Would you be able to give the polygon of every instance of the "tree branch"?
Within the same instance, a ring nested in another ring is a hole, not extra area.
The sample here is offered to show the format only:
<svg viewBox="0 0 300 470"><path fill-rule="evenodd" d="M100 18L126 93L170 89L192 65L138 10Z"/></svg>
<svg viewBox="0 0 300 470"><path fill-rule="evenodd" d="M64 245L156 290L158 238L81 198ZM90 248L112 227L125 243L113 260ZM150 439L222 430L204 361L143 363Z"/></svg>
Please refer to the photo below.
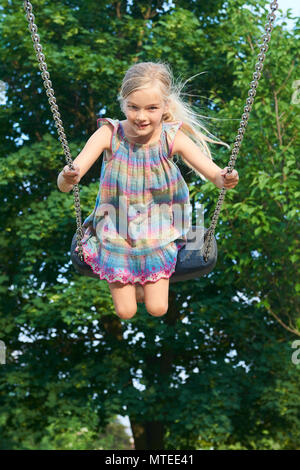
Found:
<svg viewBox="0 0 300 470"><path fill-rule="evenodd" d="M300 331L297 330L288 326L274 313L270 307L265 306L266 310L275 318L277 322L287 330L292 333L300 337Z"/></svg>

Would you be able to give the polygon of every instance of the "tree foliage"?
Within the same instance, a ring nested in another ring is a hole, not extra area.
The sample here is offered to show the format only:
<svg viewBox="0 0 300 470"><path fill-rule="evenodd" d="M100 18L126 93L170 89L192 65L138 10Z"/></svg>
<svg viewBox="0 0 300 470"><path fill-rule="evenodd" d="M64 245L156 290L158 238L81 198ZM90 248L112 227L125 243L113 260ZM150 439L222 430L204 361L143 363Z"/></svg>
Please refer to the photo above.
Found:
<svg viewBox="0 0 300 470"><path fill-rule="evenodd" d="M70 245L75 229L73 194L60 193L56 184L57 175L65 163L39 70L22 3L3 0L0 12L0 78L6 85L6 102L0 106L0 181L1 215L0 338L7 346L6 365L0 365L0 428L2 449L129 448L128 439L113 425L117 414L129 415L136 449L298 449L300 437L299 406L299 364L292 362L292 342L300 336L299 301L299 162L299 104L292 98L299 65L299 18L293 33L275 24L261 79L236 165L240 178L239 186L227 192L217 228L218 261L213 273L203 278L171 285L168 314L160 318L152 318L140 304L138 314L130 321L121 321L116 315L107 283L79 276L70 264ZM207 125L215 135L229 143L234 142L254 70L268 10L264 1L195 2L184 0L169 8L162 2L46 1L32 2L48 68L73 157L79 153L90 134L96 130L96 116L123 117L116 98L124 72L133 62L163 59L169 62L176 76L186 79L202 72L187 85L188 98L199 112L212 118ZM200 203L205 207L205 226L209 225L219 193L210 182L202 183L181 163L180 168L189 185L193 204ZM102 156L80 182L80 192L83 218L92 211L99 184ZM230 159L226 149L212 147L215 163L224 168Z"/></svg>

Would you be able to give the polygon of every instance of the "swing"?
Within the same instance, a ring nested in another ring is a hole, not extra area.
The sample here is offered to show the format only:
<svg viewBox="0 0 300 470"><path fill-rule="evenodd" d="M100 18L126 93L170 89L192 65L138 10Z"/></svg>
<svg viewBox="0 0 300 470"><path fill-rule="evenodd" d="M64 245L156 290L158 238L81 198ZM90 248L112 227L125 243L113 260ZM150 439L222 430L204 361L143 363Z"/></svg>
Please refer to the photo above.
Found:
<svg viewBox="0 0 300 470"><path fill-rule="evenodd" d="M213 270L217 260L217 244L214 234L221 208L226 192L226 188L222 187L211 223L208 229L195 226L191 226L187 234L187 243L179 250L175 270L170 279L170 283L193 279L207 274ZM228 166L227 174L232 172L247 125L257 88L271 35L275 14L279 4L273 0L270 4L271 13L266 16L270 23L265 23L265 32L258 56L258 61L255 65L255 69L248 93L244 110ZM51 109L69 168L74 171L73 163L57 104L49 74L40 42L40 38L37 32L37 27L34 22L35 18L32 12L32 4L26 0L24 6L37 58L44 82L43 82ZM81 210L78 183L73 187L77 229L72 239L71 246L71 260L74 268L79 274L100 279L99 275L93 272L91 267L84 261L81 241L84 235L81 223ZM188 250L188 244L196 240L196 248ZM78 245L78 252L74 251Z"/></svg>
<svg viewBox="0 0 300 470"><path fill-rule="evenodd" d="M180 249L177 256L177 261L175 271L170 278L170 282L175 282L187 280L201 276L202 276L210 272L216 264L217 256L217 246L215 238L213 236L213 247L211 253L206 262L204 262L202 250L198 247L198 249L189 249L185 248L188 243L200 243L197 241L202 239L203 235L201 227L191 226L187 234L187 244ZM71 245L71 260L74 267L78 273L90 277L99 278L98 274L94 273L90 265L82 261L75 250L77 246L77 234L75 231ZM204 228L204 232L207 233L208 229Z"/></svg>

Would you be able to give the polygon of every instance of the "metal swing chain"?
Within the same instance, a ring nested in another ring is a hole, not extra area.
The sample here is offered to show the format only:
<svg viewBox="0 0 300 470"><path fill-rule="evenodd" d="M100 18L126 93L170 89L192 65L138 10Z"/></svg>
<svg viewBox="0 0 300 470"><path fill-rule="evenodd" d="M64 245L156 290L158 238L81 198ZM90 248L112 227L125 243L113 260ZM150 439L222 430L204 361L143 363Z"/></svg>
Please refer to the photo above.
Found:
<svg viewBox="0 0 300 470"><path fill-rule="evenodd" d="M24 1L24 8L26 13L26 17L29 23L29 27L34 45L34 48L37 53L36 55L39 63L39 67L42 73L42 76L44 80L43 84L44 84L55 123L67 162L70 170L74 170L72 158L60 115L54 94L54 92L45 60L45 56L42 52L42 47L40 43L40 38L37 32L37 27L34 22L35 18L32 12L32 4L28 1ZM82 246L83 231L81 223L81 215L79 189L78 184L73 185L74 202L76 215L77 229L76 233L77 237L78 254L81 260L84 261Z"/></svg>
<svg viewBox="0 0 300 470"><path fill-rule="evenodd" d="M277 1L272 1L270 5L272 12L267 15L269 22L265 24L265 30L266 32L263 36L263 44L260 48L260 52L258 56L258 61L255 66L256 72L253 73L253 79L250 84L251 88L248 92L249 97L246 101L247 105L244 107L244 111L234 146L228 166L227 173L232 173L239 150L248 122L248 120L256 92L256 91L263 67L263 63L265 58L265 54L269 48L268 44L270 40L273 28L272 24L276 18L274 13L278 7ZM207 261L212 241L221 208L227 190L224 186L220 193L216 208L212 218L211 224L204 236L204 261Z"/></svg>

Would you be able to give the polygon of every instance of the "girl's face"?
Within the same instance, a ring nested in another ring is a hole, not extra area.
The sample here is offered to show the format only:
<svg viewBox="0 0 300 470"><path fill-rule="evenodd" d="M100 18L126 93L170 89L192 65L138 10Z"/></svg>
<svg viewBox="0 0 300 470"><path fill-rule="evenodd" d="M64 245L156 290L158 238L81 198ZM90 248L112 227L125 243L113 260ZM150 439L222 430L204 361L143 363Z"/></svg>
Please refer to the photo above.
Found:
<svg viewBox="0 0 300 470"><path fill-rule="evenodd" d="M125 113L130 129L135 136L138 137L144 138L151 134L152 135L160 126L163 114L169 109L164 103L160 92L158 88L152 87L145 89L133 92L127 97L125 105Z"/></svg>

